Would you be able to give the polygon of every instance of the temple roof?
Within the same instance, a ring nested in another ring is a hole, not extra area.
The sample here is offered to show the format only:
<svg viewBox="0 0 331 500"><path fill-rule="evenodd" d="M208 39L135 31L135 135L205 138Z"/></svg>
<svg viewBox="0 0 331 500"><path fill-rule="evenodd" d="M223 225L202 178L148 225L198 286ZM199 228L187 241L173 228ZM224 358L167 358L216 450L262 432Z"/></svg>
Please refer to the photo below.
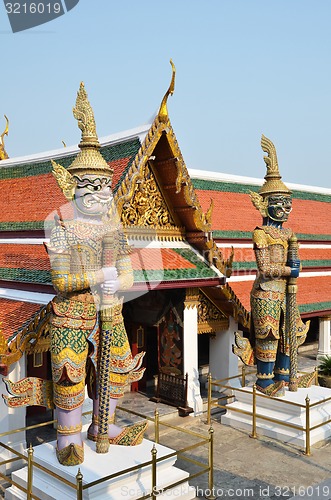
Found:
<svg viewBox="0 0 331 500"><path fill-rule="evenodd" d="M201 255L185 242L177 242L169 243L164 246L151 247L149 242L137 246L132 241L132 251L130 255L134 276L135 288L146 282L159 288L166 287L166 282L183 281L189 286L200 281L213 280L216 286L220 283L222 275L215 267L208 265ZM7 282L25 283L51 286L50 263L47 252L43 244L0 243L0 280Z"/></svg>
<svg viewBox="0 0 331 500"><path fill-rule="evenodd" d="M32 303L24 301L5 299L7 298L0 298L0 317L1 331L7 341L10 342L14 338L18 331L23 330L25 327L31 320L41 309L44 305L37 303Z"/></svg>
<svg viewBox="0 0 331 500"><path fill-rule="evenodd" d="M52 173L51 159L55 159L65 167L69 166L79 150L76 146L47 152L39 155L6 160L0 162L0 187L2 194L0 201L0 231L20 231L43 230L45 220L49 214L63 205L67 202ZM115 192L141 146L141 141L144 135L145 128L140 128L104 138L101 152L105 159L114 170L113 183L113 188Z"/></svg>

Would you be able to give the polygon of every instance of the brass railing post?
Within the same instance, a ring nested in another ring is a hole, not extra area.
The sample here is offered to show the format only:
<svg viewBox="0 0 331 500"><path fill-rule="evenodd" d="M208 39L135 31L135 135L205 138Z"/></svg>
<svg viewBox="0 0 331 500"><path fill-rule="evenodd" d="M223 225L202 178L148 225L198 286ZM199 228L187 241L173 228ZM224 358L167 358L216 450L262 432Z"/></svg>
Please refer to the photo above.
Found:
<svg viewBox="0 0 331 500"><path fill-rule="evenodd" d="M77 496L77 500L83 500L83 480L83 476L81 472L80 467L76 476L76 486Z"/></svg>
<svg viewBox="0 0 331 500"><path fill-rule="evenodd" d="M32 445L31 443L28 449L28 469L27 488L27 500L31 500L32 496L33 482L33 455L34 451Z"/></svg>
<svg viewBox="0 0 331 500"><path fill-rule="evenodd" d="M207 415L207 424L210 425L211 421L211 405L212 387L212 376L210 372L208 375L208 390Z"/></svg>
<svg viewBox="0 0 331 500"><path fill-rule="evenodd" d="M315 385L317 386L319 385L318 378L318 370L316 366L315 367L314 372L315 370Z"/></svg>
<svg viewBox="0 0 331 500"><path fill-rule="evenodd" d="M157 408L156 407L154 414L154 424L155 439L155 443L159 443L159 412Z"/></svg>
<svg viewBox="0 0 331 500"><path fill-rule="evenodd" d="M242 367L242 387L245 387L246 385L246 368L244 364Z"/></svg>
<svg viewBox="0 0 331 500"><path fill-rule="evenodd" d="M206 495L206 498L208 498L208 500L215 500L216 498L214 488L214 478L213 474L214 470L213 459L214 450L213 452L214 444L213 440L214 438L214 430L211 426L209 429L209 449L208 464L209 468L208 475L208 489L209 495Z"/></svg>
<svg viewBox="0 0 331 500"><path fill-rule="evenodd" d="M252 404L253 402L252 415L252 432L251 436L252 438L256 438L257 437L256 430L256 384L254 384L253 387L253 399Z"/></svg>
<svg viewBox="0 0 331 500"><path fill-rule="evenodd" d="M157 478L156 461L157 450L154 444L153 447L151 451L152 457L152 500L156 500L156 499L158 495L156 483L157 482Z"/></svg>
<svg viewBox="0 0 331 500"><path fill-rule="evenodd" d="M310 454L310 400L308 396L308 394L305 400L306 404L306 438L305 453L308 457Z"/></svg>

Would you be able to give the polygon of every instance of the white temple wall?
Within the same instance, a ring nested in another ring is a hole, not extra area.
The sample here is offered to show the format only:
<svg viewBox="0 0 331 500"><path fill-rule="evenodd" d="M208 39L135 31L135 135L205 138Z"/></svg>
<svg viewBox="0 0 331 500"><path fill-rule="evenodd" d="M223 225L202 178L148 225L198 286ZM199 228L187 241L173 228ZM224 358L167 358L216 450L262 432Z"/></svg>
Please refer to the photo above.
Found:
<svg viewBox="0 0 331 500"><path fill-rule="evenodd" d="M331 316L319 317L319 338L318 347L317 360L323 356L327 355L331 355L330 337L331 333Z"/></svg>
<svg viewBox="0 0 331 500"><path fill-rule="evenodd" d="M183 324L184 326L183 342L184 374L188 373L188 396L187 394L188 405L194 409L194 415L200 414L203 410L203 405L200 390L198 363L198 302L191 297L187 297L185 301L184 308Z"/></svg>
<svg viewBox="0 0 331 500"><path fill-rule="evenodd" d="M232 347L234 343L234 333L238 330L238 325L234 318L230 316L229 321L229 325L228 329L224 331L216 332L216 337L210 338L209 349L209 371L211 374L213 379L223 379L238 375L238 358L232 351ZM239 387L239 379L234 379L228 383L236 387ZM222 390L221 388L217 388L218 390Z"/></svg>

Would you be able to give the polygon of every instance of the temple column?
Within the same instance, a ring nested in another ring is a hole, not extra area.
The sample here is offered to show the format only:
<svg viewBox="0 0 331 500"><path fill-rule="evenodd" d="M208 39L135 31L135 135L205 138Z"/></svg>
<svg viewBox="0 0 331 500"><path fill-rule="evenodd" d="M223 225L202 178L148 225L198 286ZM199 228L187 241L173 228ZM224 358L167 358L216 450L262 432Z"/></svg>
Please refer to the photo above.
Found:
<svg viewBox="0 0 331 500"><path fill-rule="evenodd" d="M230 316L228 329L216 333L216 337L210 339L209 348L209 371L211 374L213 379L225 379L234 376L238 374L238 358L232 351L232 347L234 343L234 333L238 328L237 322ZM234 379L228 383L234 386L239 386L239 379ZM219 390L223 390L220 387Z"/></svg>
<svg viewBox="0 0 331 500"><path fill-rule="evenodd" d="M194 409L194 415L202 412L203 408L202 400L200 392L199 374L198 367L198 289L187 289L184 305L183 320L183 360L184 374L188 373L188 388L187 395L188 405Z"/></svg>
<svg viewBox="0 0 331 500"><path fill-rule="evenodd" d="M331 316L327 316L323 317L319 317L319 338L317 358L318 359L323 356L327 355L331 355L330 338L330 324Z"/></svg>

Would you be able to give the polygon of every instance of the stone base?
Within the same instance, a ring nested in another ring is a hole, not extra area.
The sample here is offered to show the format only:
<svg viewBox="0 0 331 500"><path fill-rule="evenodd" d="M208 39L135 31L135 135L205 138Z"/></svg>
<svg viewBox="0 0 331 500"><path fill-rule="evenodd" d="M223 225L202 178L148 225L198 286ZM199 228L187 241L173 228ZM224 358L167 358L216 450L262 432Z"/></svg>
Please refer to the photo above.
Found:
<svg viewBox="0 0 331 500"><path fill-rule="evenodd" d="M66 467L58 463L55 451L56 442L45 443L34 448L34 461L47 469L51 474L42 471L36 467L33 468L33 493L42 500L56 500L60 498L68 500L77 498L76 490L50 475L57 474L62 478L76 485L76 476L79 468L83 476L83 486L94 481L100 480L113 474L119 474L124 470L150 461L152 448L154 443L145 438L140 445L130 447L111 445L107 454L97 454L95 450L95 443L87 440L84 442L85 456L84 463L79 466ZM126 497L131 500L143 496L152 490L152 477L151 466L144 466L135 471L121 475L83 491L83 499L112 500L122 500ZM187 500L195 498L195 489L189 486L187 481L189 474L175 467L176 456L165 459L157 464L157 488L160 490L180 480L184 480L184 483L157 495L162 498L180 498ZM13 485L5 491L5 500L26 499L26 494ZM26 489L27 483L27 466L12 474L12 479ZM157 454L157 459L171 454L173 450L164 446L156 444Z"/></svg>
<svg viewBox="0 0 331 500"><path fill-rule="evenodd" d="M305 427L306 423L305 408L285 403L288 402L296 403L305 406L307 395L310 400L310 405L331 397L331 389L318 386L312 386L308 388L299 388L297 392L290 392L286 387L285 397L275 399L263 398L258 396L258 391L256 400L257 406L256 410L258 415L275 419L281 423L273 423L258 417L257 418L256 432L284 442L288 442L304 448L306 443L306 438L305 431L294 429L281 425L282 422ZM234 390L233 394L236 400L226 406L228 412L220 418L222 423L233 427L252 431L252 415L245 415L234 410L237 409L244 410L252 413L252 387L246 387L243 392ZM331 415L331 400L310 409L310 427L314 426L327 421ZM310 432L310 444L312 445L319 441L326 440L331 436L331 423L328 423Z"/></svg>

